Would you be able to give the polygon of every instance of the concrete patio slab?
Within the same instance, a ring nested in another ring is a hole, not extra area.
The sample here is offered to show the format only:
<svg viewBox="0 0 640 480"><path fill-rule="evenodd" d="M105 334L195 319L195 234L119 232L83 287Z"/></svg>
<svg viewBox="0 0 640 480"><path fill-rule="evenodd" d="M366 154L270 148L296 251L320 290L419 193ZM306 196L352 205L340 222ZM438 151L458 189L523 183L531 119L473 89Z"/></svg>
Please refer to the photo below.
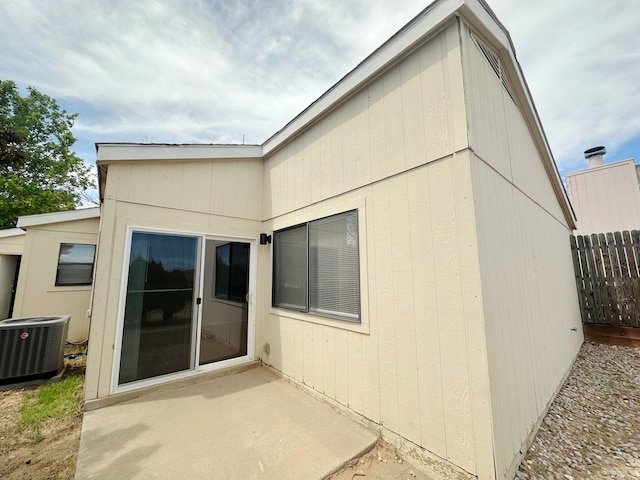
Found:
<svg viewBox="0 0 640 480"><path fill-rule="evenodd" d="M321 479L351 459L372 448L376 441L376 434L351 420L264 368L259 366L250 370L177 389L151 394L134 400L84 413L76 479Z"/></svg>

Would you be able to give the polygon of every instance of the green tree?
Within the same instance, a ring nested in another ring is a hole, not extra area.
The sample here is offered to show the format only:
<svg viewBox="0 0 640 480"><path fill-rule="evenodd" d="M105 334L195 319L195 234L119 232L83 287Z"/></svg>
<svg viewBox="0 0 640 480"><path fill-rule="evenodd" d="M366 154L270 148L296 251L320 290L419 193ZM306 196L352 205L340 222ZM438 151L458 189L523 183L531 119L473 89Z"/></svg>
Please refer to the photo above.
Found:
<svg viewBox="0 0 640 480"><path fill-rule="evenodd" d="M76 140L70 131L78 114L69 114L57 104L55 100L31 87L27 87L27 93L23 98L14 82L0 80L0 229L15 227L18 216L69 210L81 205L82 194L89 188L94 186L90 168L70 149Z"/></svg>

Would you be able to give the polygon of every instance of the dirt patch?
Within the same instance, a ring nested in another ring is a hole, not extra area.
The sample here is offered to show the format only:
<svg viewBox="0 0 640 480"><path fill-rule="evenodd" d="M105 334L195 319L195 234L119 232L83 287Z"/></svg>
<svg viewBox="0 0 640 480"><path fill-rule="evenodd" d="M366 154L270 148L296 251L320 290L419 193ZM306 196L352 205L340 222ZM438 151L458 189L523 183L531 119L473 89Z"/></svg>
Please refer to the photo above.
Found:
<svg viewBox="0 0 640 480"><path fill-rule="evenodd" d="M73 418L57 419L49 419L43 424L40 432L43 439L37 443L34 437L34 432L27 429L20 430L20 408L24 401L24 397L27 392L32 392L40 387L35 386L0 392L0 478L14 480L68 480L74 478L78 452L83 413L80 407ZM72 359L65 358L66 367L64 375L84 375L86 356L82 354ZM82 348L70 347L66 350L67 354L84 353Z"/></svg>
<svg viewBox="0 0 640 480"><path fill-rule="evenodd" d="M430 477L428 477L399 455L394 448L385 442L379 441L375 448L370 452L354 460L337 473L328 477L324 480L430 480Z"/></svg>

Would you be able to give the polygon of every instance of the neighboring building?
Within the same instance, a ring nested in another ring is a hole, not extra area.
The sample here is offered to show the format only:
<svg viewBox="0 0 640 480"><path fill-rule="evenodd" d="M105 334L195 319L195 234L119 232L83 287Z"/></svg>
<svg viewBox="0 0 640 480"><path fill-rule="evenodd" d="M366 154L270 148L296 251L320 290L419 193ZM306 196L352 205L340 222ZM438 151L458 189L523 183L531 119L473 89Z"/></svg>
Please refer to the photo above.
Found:
<svg viewBox="0 0 640 480"><path fill-rule="evenodd" d="M568 194L576 216L576 234L579 235L640 229L640 189L637 170L634 159L620 161L604 164L603 157L606 152L605 147L595 147L585 151L585 158L589 159L590 168L566 174L566 179Z"/></svg>
<svg viewBox="0 0 640 480"><path fill-rule="evenodd" d="M24 243L25 231L18 228L11 228L13 229L0 230L0 321L9 318L12 314L16 288L18 271L23 250Z"/></svg>
<svg viewBox="0 0 640 480"><path fill-rule="evenodd" d="M73 342L82 342L87 340L89 327L89 311L90 307L94 258L98 235L100 208L89 208L79 210L18 217L17 226L26 231L20 265L12 317L48 316L53 315L70 315L70 319L67 340Z"/></svg>
<svg viewBox="0 0 640 480"><path fill-rule="evenodd" d="M511 479L541 419L570 368L583 340L569 242L574 223L571 209L506 30L482 0L438 0L431 5L263 145L164 145L100 143L97 156L102 212L94 288L85 392L88 408L95 408L206 373L258 360L378 426L386 438L422 457L434 478Z"/></svg>

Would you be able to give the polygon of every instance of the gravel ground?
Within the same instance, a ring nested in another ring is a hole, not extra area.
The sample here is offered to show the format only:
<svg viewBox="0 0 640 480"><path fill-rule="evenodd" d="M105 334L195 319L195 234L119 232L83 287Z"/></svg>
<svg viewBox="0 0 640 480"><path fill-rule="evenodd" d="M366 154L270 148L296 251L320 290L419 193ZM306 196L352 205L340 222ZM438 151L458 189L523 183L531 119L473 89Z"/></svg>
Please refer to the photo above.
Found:
<svg viewBox="0 0 640 480"><path fill-rule="evenodd" d="M516 475L516 479L570 480L587 479L640 479L640 349L624 347L584 343L572 371L551 407L538 432Z"/></svg>

